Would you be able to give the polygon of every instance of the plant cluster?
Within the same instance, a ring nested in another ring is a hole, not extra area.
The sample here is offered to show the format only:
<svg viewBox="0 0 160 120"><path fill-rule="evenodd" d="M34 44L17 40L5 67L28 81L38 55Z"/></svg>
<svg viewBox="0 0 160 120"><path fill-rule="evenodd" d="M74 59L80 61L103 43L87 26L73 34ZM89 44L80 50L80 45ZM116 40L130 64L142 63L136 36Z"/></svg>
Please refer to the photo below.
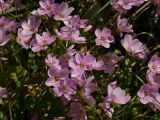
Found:
<svg viewBox="0 0 160 120"><path fill-rule="evenodd" d="M139 117L153 119L160 119L159 115L160 103L160 67L159 46L160 42L158 37L160 9L160 0L126 0L78 1L74 0L68 1L41 0L39 1L22 1L0 0L0 54L0 103L2 107L0 110L0 119L30 119L34 120L43 119L66 120L64 119L81 120L94 120L113 119L117 120L128 119L138 119Z"/></svg>

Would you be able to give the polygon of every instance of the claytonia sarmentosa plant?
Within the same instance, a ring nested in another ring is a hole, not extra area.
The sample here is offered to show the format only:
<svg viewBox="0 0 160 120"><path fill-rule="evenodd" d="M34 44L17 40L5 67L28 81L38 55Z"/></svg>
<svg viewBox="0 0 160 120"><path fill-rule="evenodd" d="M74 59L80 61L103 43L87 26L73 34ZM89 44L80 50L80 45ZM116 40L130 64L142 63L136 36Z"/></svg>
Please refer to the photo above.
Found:
<svg viewBox="0 0 160 120"><path fill-rule="evenodd" d="M138 117L151 116L156 119L160 119L157 112L160 108L160 71L159 34L159 11L160 5L158 0L125 0L99 1L95 0L77 1L72 0L68 1L44 0L35 1L31 0L26 1L22 0L13 1L9 0L0 0L0 80L0 106L0 119L29 119L36 120L41 119L67 120L67 119L76 120L123 119L134 119Z"/></svg>

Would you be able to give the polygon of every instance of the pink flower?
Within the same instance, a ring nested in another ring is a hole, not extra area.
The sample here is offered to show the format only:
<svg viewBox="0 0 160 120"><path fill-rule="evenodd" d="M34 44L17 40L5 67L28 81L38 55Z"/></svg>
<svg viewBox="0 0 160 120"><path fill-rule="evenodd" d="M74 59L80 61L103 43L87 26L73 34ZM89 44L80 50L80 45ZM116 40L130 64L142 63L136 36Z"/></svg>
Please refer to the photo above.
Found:
<svg viewBox="0 0 160 120"><path fill-rule="evenodd" d="M88 32L92 31L93 26L89 24L89 25L84 28L84 32L87 32L90 31Z"/></svg>
<svg viewBox="0 0 160 120"><path fill-rule="evenodd" d="M32 47L33 45L32 50L32 51L37 52L41 51L42 50L46 50L48 48L48 44L49 45L55 41L55 37L50 35L50 33L48 32L43 32L42 36L41 36L38 34L36 34L35 39L36 37L35 41L33 41Z"/></svg>
<svg viewBox="0 0 160 120"><path fill-rule="evenodd" d="M79 100L77 95L75 94L73 95L71 95L71 99L68 100L68 99L63 96L61 96L61 100L63 104L63 105L67 105L69 102L70 101L78 101Z"/></svg>
<svg viewBox="0 0 160 120"><path fill-rule="evenodd" d="M10 9L13 1L11 0L0 0L0 6L1 4L0 11L0 12L3 11L4 12L6 10Z"/></svg>
<svg viewBox="0 0 160 120"><path fill-rule="evenodd" d="M87 120L87 117L86 112L83 106L82 105L82 104L76 102L72 102L74 103L71 103L71 109L68 113L68 116L73 118L71 119L73 120Z"/></svg>
<svg viewBox="0 0 160 120"><path fill-rule="evenodd" d="M72 69L71 68L71 73L73 77L81 75L80 76L86 71L89 71L94 69L95 70L102 70L103 68L103 62L102 60L96 61L96 58L92 56L92 55L88 53L86 54L82 52L77 52L79 53L76 53L75 57L70 59L69 61L69 65Z"/></svg>
<svg viewBox="0 0 160 120"><path fill-rule="evenodd" d="M7 89L2 87L0 87L0 105L2 102L2 98L6 98L7 96Z"/></svg>
<svg viewBox="0 0 160 120"><path fill-rule="evenodd" d="M117 87L117 82L115 81L109 84L108 85L107 89L108 91L108 95L106 99L108 99L108 101L111 101L112 103L112 101L117 104L120 105L126 104L129 100L130 102L131 96L126 94L124 90L123 90L119 87Z"/></svg>
<svg viewBox="0 0 160 120"><path fill-rule="evenodd" d="M69 74L69 73L68 69L60 69L53 66L54 67L52 67L48 70L48 74L49 78L45 81L45 83L47 86L51 86L55 87L55 86L59 85L62 80L68 80Z"/></svg>
<svg viewBox="0 0 160 120"><path fill-rule="evenodd" d="M10 38L7 34L6 36L6 32L4 30L0 30L0 46L4 46L10 39Z"/></svg>
<svg viewBox="0 0 160 120"><path fill-rule="evenodd" d="M150 60L148 64L149 69L148 70L146 74L146 77L149 83L156 84L160 84L160 59L157 55L153 55Z"/></svg>
<svg viewBox="0 0 160 120"><path fill-rule="evenodd" d="M60 20L64 22L70 19L72 17L70 15L74 9L73 7L69 7L67 3L66 2L62 2L57 8L57 10L54 16L54 19L60 21Z"/></svg>
<svg viewBox="0 0 160 120"><path fill-rule="evenodd" d="M106 28L103 28L102 32L100 29L96 29L95 34L97 37L95 41L96 41L96 45L100 45L106 47L104 48L109 48L110 47L110 43L113 43L114 41L114 39L112 35L111 34L111 30L105 27Z"/></svg>
<svg viewBox="0 0 160 120"><path fill-rule="evenodd" d="M134 4L131 0L118 0L117 3L118 4L121 6L122 6L123 9L127 10L131 9Z"/></svg>
<svg viewBox="0 0 160 120"><path fill-rule="evenodd" d="M112 7L117 11L121 13L124 13L128 11L122 7L124 6L121 6L119 3L118 5L118 0L113 0L112 3Z"/></svg>
<svg viewBox="0 0 160 120"><path fill-rule="evenodd" d="M152 97L152 93L154 95L157 91L157 87L155 87L155 85L150 84L146 84L142 86L141 86L140 90L137 92L139 93L137 93L140 98L140 102L144 104L146 104L150 102L151 102Z"/></svg>
<svg viewBox="0 0 160 120"><path fill-rule="evenodd" d="M75 30L67 26L64 26L64 28L63 26L59 32L56 28L55 31L56 33L58 37L59 37L63 40L72 41L74 43L81 44L86 43L86 39L83 37L78 36L80 35L80 34L79 30Z"/></svg>
<svg viewBox="0 0 160 120"><path fill-rule="evenodd" d="M84 19L81 20L79 16L77 15L74 16L67 21L66 21L65 25L70 27L74 29L79 29L87 27L87 24L88 20Z"/></svg>
<svg viewBox="0 0 160 120"><path fill-rule="evenodd" d="M112 3L113 8L119 12L124 13L131 9L133 6L139 6L143 4L145 2L143 1L147 1L145 0L113 0Z"/></svg>
<svg viewBox="0 0 160 120"><path fill-rule="evenodd" d="M22 35L22 28L19 28L18 31L18 35L16 39L17 43L24 47L24 48L29 49L31 45L30 46L31 40L30 36L26 36Z"/></svg>
<svg viewBox="0 0 160 120"><path fill-rule="evenodd" d="M53 17L51 16L56 13L56 10L58 6L58 4L56 4L55 5L54 0L40 0L39 3L41 7L40 8L39 7L37 11L39 15L45 15L46 13L49 17Z"/></svg>
<svg viewBox="0 0 160 120"><path fill-rule="evenodd" d="M73 32L71 36L71 37L72 42L79 44L81 44L86 43L86 39L84 37L80 37L80 32L77 30Z"/></svg>
<svg viewBox="0 0 160 120"><path fill-rule="evenodd" d="M76 50L74 49L74 45L71 45L66 51L66 53L61 56L60 59L60 66L61 64L62 68L66 68L69 67L69 63L68 63L71 58L73 58L74 54L75 56Z"/></svg>
<svg viewBox="0 0 160 120"><path fill-rule="evenodd" d="M69 65L72 69L72 76L76 76L81 75L86 71L88 71L92 69L92 65L95 59L91 54L89 54L85 55L84 53L80 52L78 53L76 53L75 58L70 59L69 61Z"/></svg>
<svg viewBox="0 0 160 120"><path fill-rule="evenodd" d="M59 60L55 57L53 57L49 54L48 53L46 60L45 58L45 62L49 67L53 67L53 66L58 69L61 69L61 66L59 64Z"/></svg>
<svg viewBox="0 0 160 120"><path fill-rule="evenodd" d="M2 16L1 18L0 16L0 29L2 29L2 30L15 33L16 32L18 27L19 27L19 23L13 20L13 21L8 20L6 17Z"/></svg>
<svg viewBox="0 0 160 120"><path fill-rule="evenodd" d="M66 51L65 56L66 56L68 60L75 55L76 51L77 50L73 48L76 46L72 45L68 47Z"/></svg>
<svg viewBox="0 0 160 120"><path fill-rule="evenodd" d="M141 59L145 59L149 52L145 44L144 44L137 39L134 39L131 35L127 34L128 35L125 35L124 39L121 40L121 43L124 48L129 52L133 54L132 55L133 57L137 57Z"/></svg>
<svg viewBox="0 0 160 120"><path fill-rule="evenodd" d="M71 40L71 35L73 31L70 27L64 26L63 26L59 32L56 28L55 31L56 35L62 39L63 40Z"/></svg>
<svg viewBox="0 0 160 120"><path fill-rule="evenodd" d="M22 34L23 36L30 37L31 38L33 34L37 33L38 31L39 25L40 27L41 20L38 20L34 17L36 16L31 16L28 18L28 22L24 21L23 23L22 21L22 29L23 27Z"/></svg>
<svg viewBox="0 0 160 120"><path fill-rule="evenodd" d="M117 22L117 26L119 31L122 32L127 32L128 33L133 32L132 25L131 25L128 23L128 19L124 18L121 19L120 15L119 17L118 15Z"/></svg>
<svg viewBox="0 0 160 120"><path fill-rule="evenodd" d="M69 79L67 80L61 80L59 84L55 86L54 87L53 89L56 96L59 97L64 96L67 100L71 100L72 99L72 95L75 95L76 93L76 86L75 82Z"/></svg>
<svg viewBox="0 0 160 120"><path fill-rule="evenodd" d="M8 24L7 24L4 26L6 31L12 32L15 33L17 32L17 28L21 25L17 22L15 21L9 21Z"/></svg>
<svg viewBox="0 0 160 120"><path fill-rule="evenodd" d="M5 30L7 30L3 28L5 28L5 24L6 26L9 22L9 21L6 17L2 16L1 18L0 16L0 28Z"/></svg>
<svg viewBox="0 0 160 120"><path fill-rule="evenodd" d="M156 84L145 84L142 86L141 87L137 94L138 94L139 98L140 98L140 102L144 104L145 104L149 103L153 105L157 108L160 109L160 95L158 91L159 91L160 86Z"/></svg>
<svg viewBox="0 0 160 120"><path fill-rule="evenodd" d="M116 67L118 67L118 64L117 63L123 59L123 56L118 56L109 52L110 53L105 54L102 58L103 63L104 61L104 67L103 65L104 72L110 74L108 75L112 75L115 70Z"/></svg>
<svg viewBox="0 0 160 120"><path fill-rule="evenodd" d="M96 103L95 99L91 96L91 92L92 94L95 90L96 92L96 83L92 82L94 78L94 76L92 76L87 79L86 80L86 76L85 75L81 75L83 76L77 78L77 83L80 87L80 94L82 98L84 98L85 101L89 104L94 105Z"/></svg>
<svg viewBox="0 0 160 120"><path fill-rule="evenodd" d="M104 64L103 60L99 60L97 61L95 57L94 60L94 61L92 65L92 69L99 71L99 70L103 70L104 68L103 69Z"/></svg>
<svg viewBox="0 0 160 120"><path fill-rule="evenodd" d="M160 73L160 59L157 55L153 55L148 64L149 69L153 72L158 73Z"/></svg>
<svg viewBox="0 0 160 120"><path fill-rule="evenodd" d="M154 72L153 72L150 70L148 70L146 74L146 79L147 79L149 83L154 84L160 84L160 74L158 74Z"/></svg>
<svg viewBox="0 0 160 120"><path fill-rule="evenodd" d="M110 101L107 100L109 99L104 99L106 100L102 103L102 107L106 115L110 118L112 118L112 114L114 113L114 109L110 107Z"/></svg>

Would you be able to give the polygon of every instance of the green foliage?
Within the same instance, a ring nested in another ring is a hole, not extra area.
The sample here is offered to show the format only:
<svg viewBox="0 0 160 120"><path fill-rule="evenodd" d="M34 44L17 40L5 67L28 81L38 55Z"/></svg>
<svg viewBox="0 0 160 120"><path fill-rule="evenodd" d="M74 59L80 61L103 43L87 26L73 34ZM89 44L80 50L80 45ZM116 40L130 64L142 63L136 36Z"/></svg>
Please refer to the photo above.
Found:
<svg viewBox="0 0 160 120"><path fill-rule="evenodd" d="M4 48L0 47L0 56L8 57L8 61L0 61L0 86L5 86L9 91L7 100L6 98L3 99L4 103L0 105L0 120L30 120L32 116L37 115L39 120L52 120L59 116L64 116L68 112L67 109L71 107L69 105L65 106L62 103L60 99L55 97L52 89L45 86L45 81L47 78L47 67L45 64L44 60L48 53L58 57L65 53L66 49L71 43L66 42L66 43L59 39L51 46L45 51L39 53L35 53L30 50L26 50L20 47L16 42L16 34L11 34L11 40ZM99 46L95 46L95 39L92 33L87 33L83 31L81 34L87 37L87 42L86 46L80 45L75 45L76 49L79 50L83 47L83 48L91 53L98 58L102 55L108 52L112 51L118 55L122 54L125 57L120 63L114 74L110 77L102 72L92 71L95 78L97 82L98 89L93 95L97 103L101 103L104 99L107 94L106 89L107 84L114 80L117 80L118 84L128 92L132 95L132 100L127 104L122 106L116 107L113 105L115 109L112 120L160 120L160 111L154 109L149 106L145 106L140 103L137 96L137 92L141 86L146 82L145 76L147 68L147 64L150 57L145 61L139 61L132 58L130 54L128 54L120 44L120 40L118 37L117 32L115 27L116 21L115 16L116 16L115 12L111 8L111 0L98 0L95 2L87 2L87 0L68 0L70 6L75 7L75 13L80 15L83 18L87 18L92 23L95 28L101 28L105 26L109 27L113 30L113 34L118 44L114 44L110 49L105 49ZM154 6L150 4L143 8L136 8L128 13L126 15L133 24L134 29L136 33L138 33L137 37L147 44L148 47L152 54L156 54L160 55L160 41L159 39L160 23L159 19L156 24L154 21L155 19L151 13L154 7ZM27 19L31 12L39 7L38 0L22 0L23 6L24 4L24 9L19 10L8 13L3 14L11 19L14 19L20 22ZM87 113L89 113L88 120L108 120L109 118L105 116L102 110L99 106L99 104L95 104L97 105L87 107ZM41 19L43 24L41 25L40 32L45 31L49 31L54 35L54 28L61 26L61 23L57 23L50 18L43 16Z"/></svg>

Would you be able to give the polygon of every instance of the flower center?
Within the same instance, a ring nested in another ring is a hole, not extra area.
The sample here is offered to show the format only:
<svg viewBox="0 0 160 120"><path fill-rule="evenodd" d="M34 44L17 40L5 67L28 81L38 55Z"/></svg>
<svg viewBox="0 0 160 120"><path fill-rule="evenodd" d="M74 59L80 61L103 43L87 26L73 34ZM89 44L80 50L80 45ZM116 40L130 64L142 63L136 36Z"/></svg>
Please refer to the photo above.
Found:
<svg viewBox="0 0 160 120"><path fill-rule="evenodd" d="M60 18L64 18L64 14L59 14L59 16Z"/></svg>
<svg viewBox="0 0 160 120"><path fill-rule="evenodd" d="M59 76L55 76L54 79L56 81L60 81L60 77Z"/></svg>
<svg viewBox="0 0 160 120"><path fill-rule="evenodd" d="M50 8L52 7L48 6L45 8L49 11L52 9Z"/></svg>
<svg viewBox="0 0 160 120"><path fill-rule="evenodd" d="M45 40L41 42L43 43L39 46L42 48L46 45L47 41Z"/></svg>
<svg viewBox="0 0 160 120"><path fill-rule="evenodd" d="M80 68L84 68L85 66L85 64L84 63L80 63L79 67L80 65Z"/></svg>
<svg viewBox="0 0 160 120"><path fill-rule="evenodd" d="M158 68L154 65L152 65L152 69L155 70Z"/></svg>
<svg viewBox="0 0 160 120"><path fill-rule="evenodd" d="M149 94L148 91L145 91L144 94L146 96L150 95Z"/></svg>
<svg viewBox="0 0 160 120"><path fill-rule="evenodd" d="M107 39L105 37L101 37L101 41L106 41Z"/></svg>
<svg viewBox="0 0 160 120"><path fill-rule="evenodd" d="M34 32L34 27L30 27L30 31Z"/></svg>

